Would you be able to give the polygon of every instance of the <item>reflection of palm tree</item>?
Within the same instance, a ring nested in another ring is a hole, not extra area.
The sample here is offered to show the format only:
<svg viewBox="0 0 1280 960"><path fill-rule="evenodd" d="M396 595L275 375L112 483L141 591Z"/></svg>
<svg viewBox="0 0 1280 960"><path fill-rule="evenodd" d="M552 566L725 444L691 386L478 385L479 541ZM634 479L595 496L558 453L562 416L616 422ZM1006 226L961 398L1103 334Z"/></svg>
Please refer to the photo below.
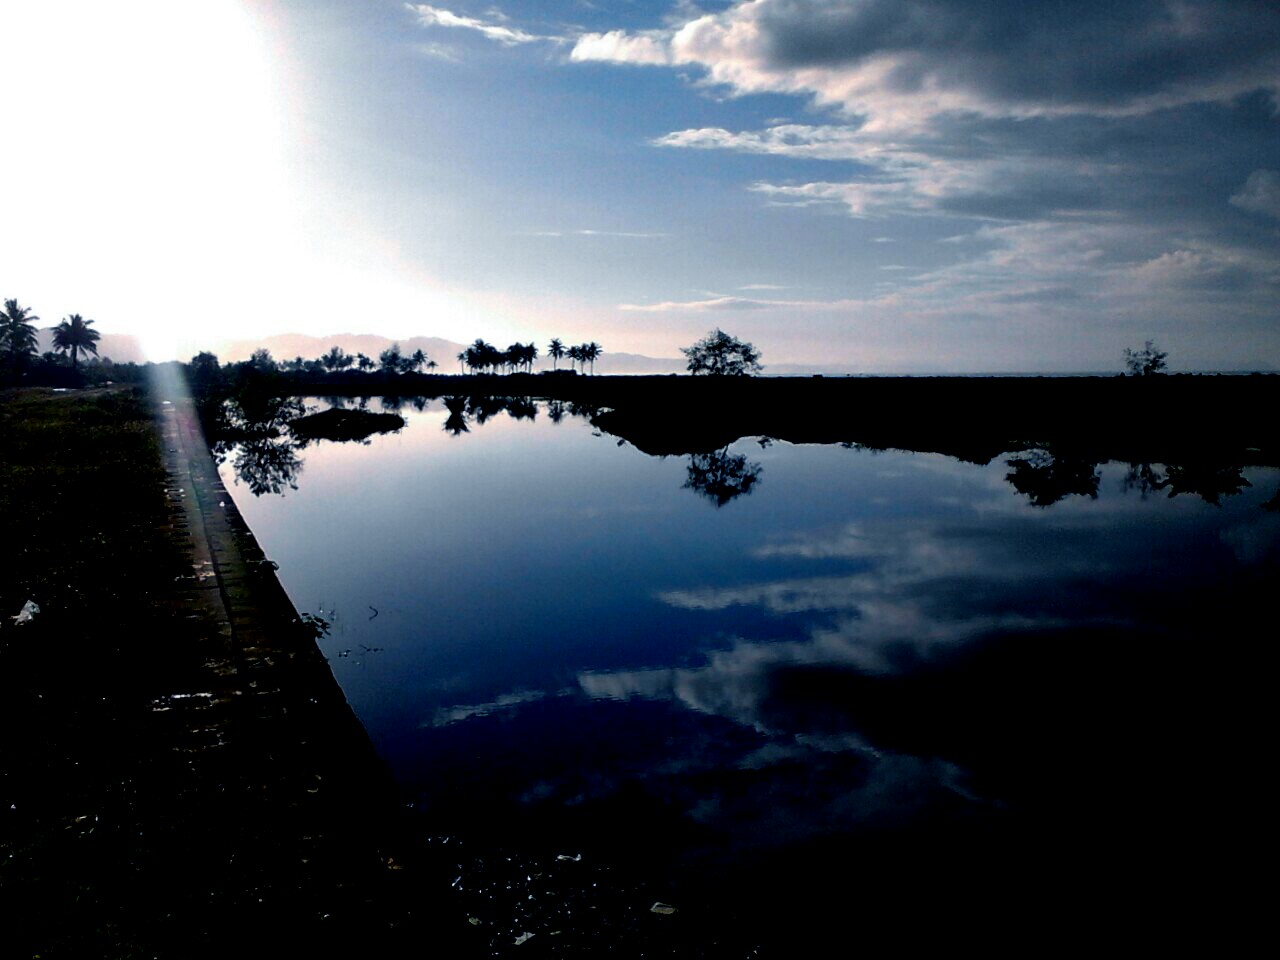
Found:
<svg viewBox="0 0 1280 960"><path fill-rule="evenodd" d="M467 398L455 396L443 398L443 402L450 415L444 423L443 429L455 437L469 431L466 416Z"/></svg>
<svg viewBox="0 0 1280 960"><path fill-rule="evenodd" d="M749 493L760 480L763 469L761 464L748 461L744 455L731 455L726 448L715 452L691 455L687 470L688 477L682 487L691 489L713 501L717 508L722 507L735 498Z"/></svg>
<svg viewBox="0 0 1280 960"><path fill-rule="evenodd" d="M507 399L506 408L509 416L515 420L535 420L538 412L537 404L531 398L523 397L515 397Z"/></svg>
<svg viewBox="0 0 1280 960"><path fill-rule="evenodd" d="M77 368L79 352L91 353L96 356L98 352L97 343L101 335L89 327L95 322L91 320L86 321L78 314L72 314L54 329L53 342L57 352L69 353L72 360L73 370Z"/></svg>

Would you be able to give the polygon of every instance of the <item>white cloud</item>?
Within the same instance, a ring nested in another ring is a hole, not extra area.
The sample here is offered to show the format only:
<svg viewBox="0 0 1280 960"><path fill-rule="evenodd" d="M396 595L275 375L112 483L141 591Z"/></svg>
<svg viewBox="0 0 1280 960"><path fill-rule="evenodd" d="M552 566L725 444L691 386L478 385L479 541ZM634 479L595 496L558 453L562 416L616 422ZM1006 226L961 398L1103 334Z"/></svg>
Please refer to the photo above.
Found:
<svg viewBox="0 0 1280 960"><path fill-rule="evenodd" d="M740 94L775 93L806 95L849 116L865 117L868 129L912 129L939 113L961 110L992 116L1028 116L1085 113L1131 114L1206 100L1225 101L1260 87L1277 88L1277 54L1268 39L1276 15L1257 5L1208 0L1197 3L1116 3L1116 11L1082 9L1061 17L1050 10L1030 17L997 4L985 9L939 0L929 3L902 3L895 0L743 0L720 12L697 15L665 30L631 34L618 30L581 36L574 46L571 59L650 65L700 66L708 81ZM1134 61L1148 64L1140 73L1131 69Z"/></svg>
<svg viewBox="0 0 1280 960"><path fill-rule="evenodd" d="M700 149L726 149L741 152L813 159L834 160L861 159L867 152L868 146L857 127L844 125L808 125L787 124L770 127L762 131L744 131L736 133L717 127L688 129L669 133L652 141L655 146Z"/></svg>
<svg viewBox="0 0 1280 960"><path fill-rule="evenodd" d="M655 31L631 34L618 30L603 33L588 33L578 38L570 54L570 59L579 62L599 61L626 64L658 66L673 64L667 31Z"/></svg>
<svg viewBox="0 0 1280 960"><path fill-rule="evenodd" d="M1230 198L1230 203L1242 209L1280 218L1280 171L1264 169L1257 169L1250 174L1241 190Z"/></svg>
<svg viewBox="0 0 1280 960"><path fill-rule="evenodd" d="M502 24L459 15L448 10L424 4L406 4L408 8L415 13L422 26L435 26L466 29L478 32L487 38L506 46L511 46L542 41L562 42L562 38L532 34L520 29Z"/></svg>
<svg viewBox="0 0 1280 960"><path fill-rule="evenodd" d="M923 192L919 186L907 180L896 181L814 182L799 184L775 184L757 181L747 189L766 196L772 205L801 207L827 204L844 205L851 216L868 218L927 211L931 206L929 194Z"/></svg>
<svg viewBox="0 0 1280 960"><path fill-rule="evenodd" d="M709 299L690 301L668 301L652 304L623 304L618 307L622 310L636 312L714 311L725 310L747 310L780 307L790 305L784 301L765 300L728 296L720 296Z"/></svg>

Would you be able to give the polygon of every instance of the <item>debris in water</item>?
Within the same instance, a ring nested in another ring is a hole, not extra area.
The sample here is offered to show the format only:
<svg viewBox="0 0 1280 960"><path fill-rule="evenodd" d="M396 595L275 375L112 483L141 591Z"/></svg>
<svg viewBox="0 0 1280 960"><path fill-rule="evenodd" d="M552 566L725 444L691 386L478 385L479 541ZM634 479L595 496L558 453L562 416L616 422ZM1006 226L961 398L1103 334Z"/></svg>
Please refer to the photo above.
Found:
<svg viewBox="0 0 1280 960"><path fill-rule="evenodd" d="M578 862L582 860L582 856L579 852L579 854L572 856L562 854L557 856L557 861L567 861Z"/></svg>
<svg viewBox="0 0 1280 960"><path fill-rule="evenodd" d="M19 625L31 622L36 615L40 613L40 607L34 600L28 599L24 604L19 613L15 616L11 617L15 625Z"/></svg>
<svg viewBox="0 0 1280 960"><path fill-rule="evenodd" d="M529 932L525 932L515 938L514 945L521 945L533 937L535 935Z"/></svg>
<svg viewBox="0 0 1280 960"><path fill-rule="evenodd" d="M667 904L659 902L655 902L649 910L653 913L661 915L671 915L676 912L676 908Z"/></svg>

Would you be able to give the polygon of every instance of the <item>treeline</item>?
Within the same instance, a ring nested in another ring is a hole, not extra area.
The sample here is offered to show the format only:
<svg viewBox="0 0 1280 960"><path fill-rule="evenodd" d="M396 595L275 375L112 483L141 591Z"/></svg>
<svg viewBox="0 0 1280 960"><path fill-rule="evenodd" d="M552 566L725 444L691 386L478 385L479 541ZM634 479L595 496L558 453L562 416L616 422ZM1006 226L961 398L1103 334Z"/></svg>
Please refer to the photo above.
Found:
<svg viewBox="0 0 1280 960"><path fill-rule="evenodd" d="M99 357L97 345L101 335L93 328L95 321L85 320L80 314L71 314L53 329L53 350L39 353L36 323L40 318L14 299L5 299L0 310L0 383L14 385L69 387L108 382L141 382L143 369L135 363L119 364L106 357Z"/></svg>
<svg viewBox="0 0 1280 960"><path fill-rule="evenodd" d="M359 352L352 354L335 345L322 356L310 359L299 357L277 361L266 348L255 351L247 361L221 366L225 373L233 375L238 371L251 371L259 374L276 373L318 376L339 373L377 374L392 376L420 373L433 374L440 365L421 350L406 355L398 343L394 343L375 358ZM455 356L462 374L533 372L534 363L541 354L536 343L514 343L502 350L482 339L478 339ZM594 373L594 364L604 352L600 344L592 342L566 347L560 339L551 339L545 355L552 360L553 372L557 371L559 360L568 359L571 370ZM200 353L191 362L191 366L198 366L207 371L218 365L218 358L210 353Z"/></svg>

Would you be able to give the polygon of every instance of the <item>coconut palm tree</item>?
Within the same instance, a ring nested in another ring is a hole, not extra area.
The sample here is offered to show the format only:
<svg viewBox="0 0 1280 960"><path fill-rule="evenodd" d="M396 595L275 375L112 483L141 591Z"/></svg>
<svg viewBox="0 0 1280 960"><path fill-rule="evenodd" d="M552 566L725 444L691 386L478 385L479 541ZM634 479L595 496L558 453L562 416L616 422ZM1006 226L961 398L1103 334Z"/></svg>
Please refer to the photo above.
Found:
<svg viewBox="0 0 1280 960"><path fill-rule="evenodd" d="M41 318L30 313L30 308L21 307L16 299L4 300L4 309L0 311L0 350L7 354L15 372L28 360L36 354L37 336L34 322Z"/></svg>
<svg viewBox="0 0 1280 960"><path fill-rule="evenodd" d="M459 362L460 366L460 374L465 374L465 364L467 357L466 351L462 351L457 354L456 358Z"/></svg>
<svg viewBox="0 0 1280 960"><path fill-rule="evenodd" d="M553 360L553 372L556 368L558 360L565 356L565 349L563 343L558 337L550 341L548 348L548 354Z"/></svg>
<svg viewBox="0 0 1280 960"><path fill-rule="evenodd" d="M55 350L60 353L69 353L72 360L73 370L77 368L79 352L91 353L97 357L98 351L96 343L101 338L98 332L89 328L95 321L85 320L78 314L72 314L61 322L54 331L53 340Z"/></svg>
<svg viewBox="0 0 1280 960"><path fill-rule="evenodd" d="M602 346L593 341L583 345L583 356L585 361L590 363L591 367L591 373L594 374L594 363L603 352Z"/></svg>
<svg viewBox="0 0 1280 960"><path fill-rule="evenodd" d="M571 369L574 364L583 361L582 346L570 346L567 351L567 355L571 361Z"/></svg>

